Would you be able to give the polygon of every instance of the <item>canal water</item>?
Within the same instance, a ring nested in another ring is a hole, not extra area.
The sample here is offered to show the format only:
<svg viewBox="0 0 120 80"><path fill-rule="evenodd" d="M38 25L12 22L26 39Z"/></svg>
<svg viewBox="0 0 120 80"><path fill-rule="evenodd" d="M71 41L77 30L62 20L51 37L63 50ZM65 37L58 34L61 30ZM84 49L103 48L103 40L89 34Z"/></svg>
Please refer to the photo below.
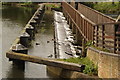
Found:
<svg viewBox="0 0 120 80"><path fill-rule="evenodd" d="M38 64L27 62L25 64L25 71L21 70L16 66L15 65L13 66L11 61L10 63L7 57L6 59L6 51L8 51L11 46L11 45L16 38L17 37L20 35L20 32L24 27L35 11L36 9L37 8L20 7L3 6L1 7L0 8L1 9L0 11L2 11L2 17L0 17L0 23L2 23L2 27L1 25L0 28L2 28L2 33L0 35L0 41L2 38L2 44L1 42L2 48L2 57L1 56L0 58L2 58L2 74L2 78L48 78L51 76L48 76L46 69L46 67L47 66ZM54 53L53 42L53 33L54 35L53 28L52 24L51 24L53 13L46 11L41 25L39 27L40 29L36 35L36 37L37 37L33 43L33 45L30 49L28 54L31 55L45 57ZM37 42L40 45L36 45Z"/></svg>

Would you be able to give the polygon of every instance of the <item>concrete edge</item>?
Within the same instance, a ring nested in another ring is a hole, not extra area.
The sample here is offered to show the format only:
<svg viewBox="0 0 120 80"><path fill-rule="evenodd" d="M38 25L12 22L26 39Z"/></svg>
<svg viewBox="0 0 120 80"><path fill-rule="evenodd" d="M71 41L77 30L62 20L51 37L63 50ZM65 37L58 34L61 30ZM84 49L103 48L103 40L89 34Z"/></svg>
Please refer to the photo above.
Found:
<svg viewBox="0 0 120 80"><path fill-rule="evenodd" d="M118 54L111 53L107 52L101 51L92 47L88 47L89 50L92 50L100 54L103 54L116 57L120 57L120 55Z"/></svg>

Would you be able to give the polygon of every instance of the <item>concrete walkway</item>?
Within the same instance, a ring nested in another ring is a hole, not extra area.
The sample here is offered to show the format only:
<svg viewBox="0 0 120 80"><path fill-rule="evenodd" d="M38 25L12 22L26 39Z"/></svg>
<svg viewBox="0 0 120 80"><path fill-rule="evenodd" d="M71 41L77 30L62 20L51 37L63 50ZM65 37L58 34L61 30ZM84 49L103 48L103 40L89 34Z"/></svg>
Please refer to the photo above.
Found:
<svg viewBox="0 0 120 80"><path fill-rule="evenodd" d="M56 50L57 58L62 58L60 59L72 57L77 55L75 55L76 53L74 46L71 44L74 42L72 34L72 31L70 29L68 23L67 25L67 20L66 22L64 15L63 17L63 13L55 11L54 12L54 18L55 22L54 20L55 30L55 34L56 46Z"/></svg>

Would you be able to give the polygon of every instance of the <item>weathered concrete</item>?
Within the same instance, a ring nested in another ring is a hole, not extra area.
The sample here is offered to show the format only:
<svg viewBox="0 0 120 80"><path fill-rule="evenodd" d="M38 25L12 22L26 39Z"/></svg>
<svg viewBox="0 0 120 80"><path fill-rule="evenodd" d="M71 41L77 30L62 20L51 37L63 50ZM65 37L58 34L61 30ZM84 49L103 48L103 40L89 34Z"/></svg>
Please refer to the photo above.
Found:
<svg viewBox="0 0 120 80"><path fill-rule="evenodd" d="M87 52L87 56L90 60L94 62L94 65L95 63L98 67L98 76L101 78L120 78L120 55L106 52L100 51L90 47L91 48L88 48Z"/></svg>
<svg viewBox="0 0 120 80"><path fill-rule="evenodd" d="M43 16L44 11L43 7L44 9L44 5L42 4L40 4L40 6L31 18L28 22L25 27L21 32L21 34L28 32L25 30L28 28L32 28L30 29L34 28L34 32L33 30L34 34L33 32L33 37L35 37L35 28L29 24L31 23L31 22L34 18L34 16L35 18L37 14L39 18L42 14ZM17 44L20 43L20 37L17 37L15 41L13 43L10 49L11 51L12 49L12 47ZM39 23L40 22L42 17L39 19ZM30 36L29 32L28 33ZM30 37L32 37L31 35ZM41 12L41 10L42 10L42 11Z"/></svg>
<svg viewBox="0 0 120 80"><path fill-rule="evenodd" d="M53 59L42 58L40 57L28 55L20 53L12 52L14 51L10 51L6 53L6 56L9 58L16 59L20 60L27 61L35 63L47 65L56 67L63 68L68 70L79 71L79 72L83 71L83 70L85 66L83 65L72 63L61 61L60 61Z"/></svg>
<svg viewBox="0 0 120 80"><path fill-rule="evenodd" d="M55 33L56 47L56 51L58 58L67 58L71 57L76 56L76 52L74 46L71 44L74 43L74 39L73 41L74 37L72 34L72 32L69 25L67 24L67 20L66 22L64 15L63 17L63 13L55 11L54 13L54 17L55 21L54 20L55 28Z"/></svg>
<svg viewBox="0 0 120 80"><path fill-rule="evenodd" d="M91 76L80 72L72 71L60 68L51 66L47 66L47 71L52 74L56 76L57 77L65 78L69 78L71 79L74 78L72 79L78 78L76 79L81 78L94 78L94 80L98 80L98 76Z"/></svg>

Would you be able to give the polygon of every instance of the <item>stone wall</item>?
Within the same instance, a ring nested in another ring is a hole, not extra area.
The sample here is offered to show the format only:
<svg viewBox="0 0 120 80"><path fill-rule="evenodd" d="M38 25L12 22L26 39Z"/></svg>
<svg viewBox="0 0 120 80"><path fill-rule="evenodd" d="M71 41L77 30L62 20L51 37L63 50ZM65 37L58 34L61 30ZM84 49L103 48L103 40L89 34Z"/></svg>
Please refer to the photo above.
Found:
<svg viewBox="0 0 120 80"><path fill-rule="evenodd" d="M93 61L94 64L98 65L98 76L101 78L120 78L120 55L106 52L100 51L90 47L89 49L88 47L87 53L87 57L92 61Z"/></svg>

